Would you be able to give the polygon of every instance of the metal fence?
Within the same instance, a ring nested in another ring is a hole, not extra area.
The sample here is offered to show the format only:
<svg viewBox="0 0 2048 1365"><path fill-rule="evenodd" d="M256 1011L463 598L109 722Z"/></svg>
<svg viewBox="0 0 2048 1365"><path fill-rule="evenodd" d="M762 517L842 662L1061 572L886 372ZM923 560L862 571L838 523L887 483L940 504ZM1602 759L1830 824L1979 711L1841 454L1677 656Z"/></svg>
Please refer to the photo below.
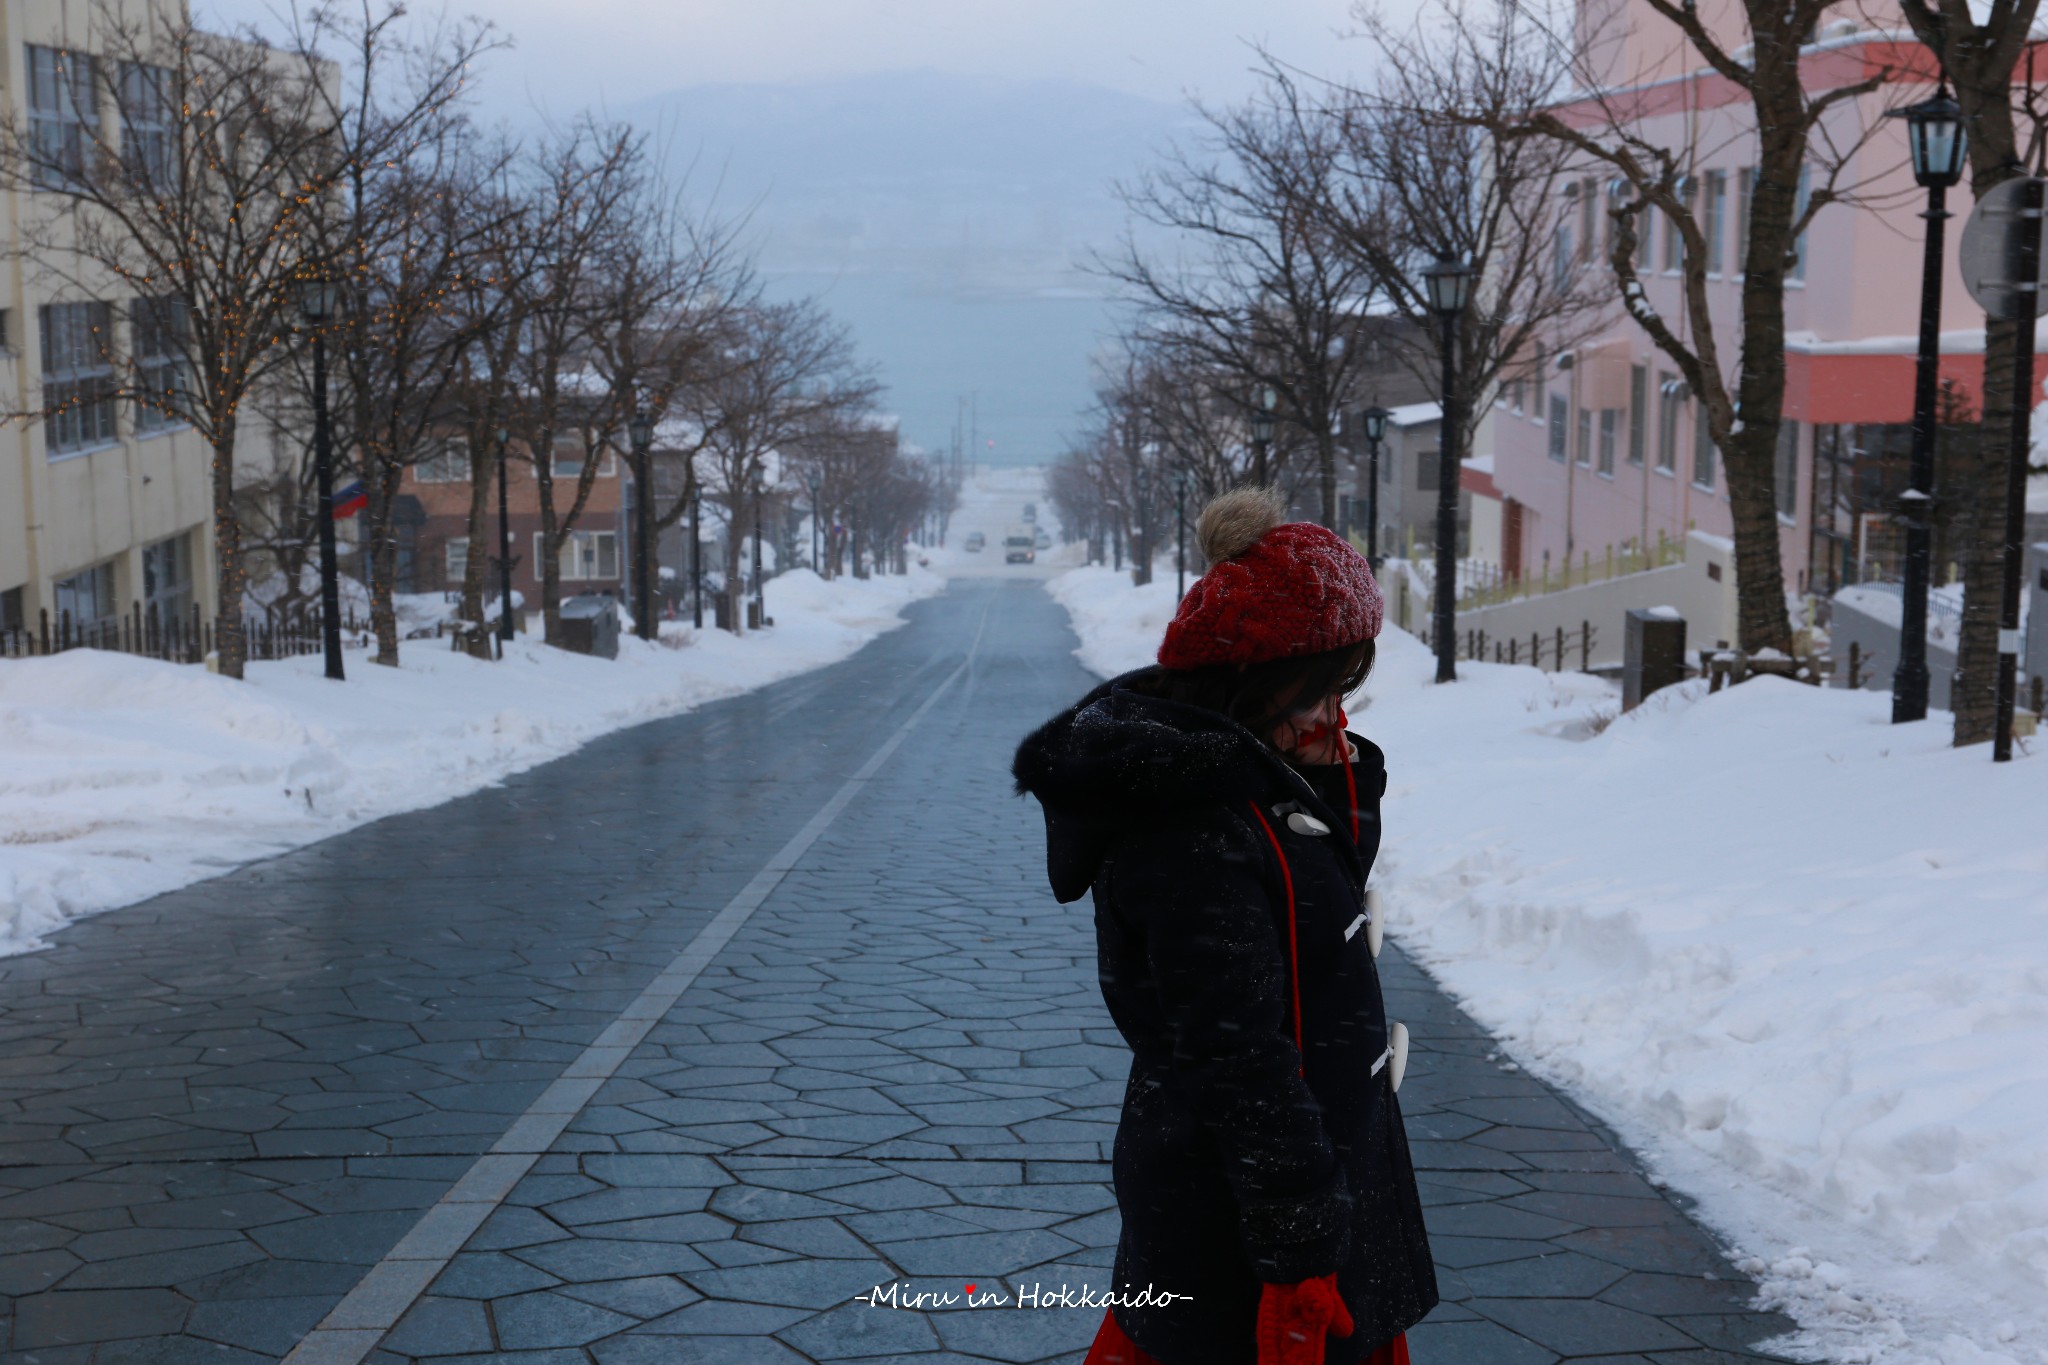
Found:
<svg viewBox="0 0 2048 1365"><path fill-rule="evenodd" d="M203 618L196 604L189 613L146 612L138 601L128 614L80 623L66 610L53 617L47 609L40 612L36 628L0 630L0 660L52 655L75 649L96 649L179 663L200 663L217 648L220 622ZM309 604L281 619L248 620L244 626L247 660L272 661L323 650L317 604ZM343 621L343 642L346 647L366 644L367 628L352 615Z"/></svg>

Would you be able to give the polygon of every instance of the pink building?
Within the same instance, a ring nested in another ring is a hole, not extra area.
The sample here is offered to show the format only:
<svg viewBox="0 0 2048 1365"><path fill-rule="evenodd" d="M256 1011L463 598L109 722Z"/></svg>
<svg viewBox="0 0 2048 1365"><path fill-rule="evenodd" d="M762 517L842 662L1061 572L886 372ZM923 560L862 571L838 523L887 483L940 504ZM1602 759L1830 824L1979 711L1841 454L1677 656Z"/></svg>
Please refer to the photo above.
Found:
<svg viewBox="0 0 2048 1365"><path fill-rule="evenodd" d="M1871 27L1868 10L1823 21L1802 62L1810 90L1840 88L1881 72L1895 73L1886 87L1834 108L1824 122L1835 146L1853 149L1839 179L1861 202L1827 205L1815 216L1787 291L1788 385L1777 485L1787 588L1827 594L1842 583L1895 575L1900 544L1887 512L1903 482L1912 403L1926 193L1912 179L1902 123L1884 111L1931 95L1931 58L1898 21L1892 32ZM1519 558L1502 566L1511 575L1589 564L1698 532L1732 535L1727 482L1696 403L1668 360L1617 304L1570 352L1545 356L1525 379L1507 384L1477 438L1511 514L1519 515ZM1633 131L1689 156L1693 204L1708 243L1711 308L1725 365L1738 364L1740 287L1755 150L1754 111L1742 89L1707 69L1675 29L1640 0L1582 0L1578 23L1614 103L1640 114ZM1944 384L1972 418L1982 390L1983 317L1955 270L1955 245L1970 204L1966 183L1948 196L1952 213L1942 318ZM1608 180L1591 170L1567 187L1557 226L1555 268L1606 274ZM1665 317L1683 317L1677 231L1653 211L1641 222L1643 275L1651 302ZM1748 40L1741 12L1730 0L1703 0L1701 10L1732 51ZM1607 117L1589 101L1564 107L1567 116L1598 123ZM1949 570L1937 535L1937 582Z"/></svg>

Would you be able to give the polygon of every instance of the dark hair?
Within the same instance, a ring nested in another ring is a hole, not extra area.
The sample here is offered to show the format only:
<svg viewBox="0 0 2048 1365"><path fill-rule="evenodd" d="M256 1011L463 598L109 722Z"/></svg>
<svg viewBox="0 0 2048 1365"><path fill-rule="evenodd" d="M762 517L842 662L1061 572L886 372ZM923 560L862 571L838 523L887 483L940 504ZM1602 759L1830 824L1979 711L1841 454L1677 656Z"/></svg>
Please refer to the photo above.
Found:
<svg viewBox="0 0 2048 1365"><path fill-rule="evenodd" d="M1364 683L1374 664L1376 649L1371 639L1337 649L1246 665L1220 664L1185 670L1159 668L1132 683L1141 692L1219 712L1249 729L1265 743L1273 729L1290 714L1331 695L1348 696Z"/></svg>

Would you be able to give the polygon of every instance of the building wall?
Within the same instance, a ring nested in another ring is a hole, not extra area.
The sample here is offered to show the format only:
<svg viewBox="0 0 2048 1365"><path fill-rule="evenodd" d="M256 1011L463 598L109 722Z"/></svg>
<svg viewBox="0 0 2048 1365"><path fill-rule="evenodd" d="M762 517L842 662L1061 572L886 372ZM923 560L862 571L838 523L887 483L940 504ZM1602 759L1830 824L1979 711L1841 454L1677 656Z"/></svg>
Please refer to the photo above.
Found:
<svg viewBox="0 0 2048 1365"><path fill-rule="evenodd" d="M58 280L32 261L0 253L0 308L5 310L0 350L0 409L17 416L0 427L0 599L32 630L45 610L57 615L59 582L104 565L111 570L113 608L125 616L146 598L146 564L164 562L146 549L176 540L190 591L183 597L210 617L215 608L210 448L187 428L141 433L133 404L119 403L113 437L79 449L51 450L42 417L44 360L39 311L45 304L99 299L110 303L113 326L124 353L128 292L111 280ZM0 6L0 72L16 118L27 116L27 45L92 52L95 5L88 0L8 0ZM35 193L0 190L0 229L8 244L19 243L32 216L47 211L52 201ZM152 10L146 0L125 0L124 17L141 22ZM117 113L103 95L100 113L111 125Z"/></svg>
<svg viewBox="0 0 2048 1365"><path fill-rule="evenodd" d="M1532 379L1501 393L1481 453L1494 453L1500 489L1526 506L1521 570L1601 560L1609 549L1684 537L1689 530L1732 536L1728 483L1719 451L1703 462L1696 400L1663 392L1677 370L1621 310L1618 299L1574 348L1568 370L1546 359L1540 401ZM1780 544L1788 588L1803 590L1812 576L1816 426L1847 423L1898 423L1910 418L1925 196L1912 182L1902 122L1882 117L1887 107L1931 93L1924 83L1889 86L1832 110L1826 128L1836 146L1858 147L1840 176L1862 202L1825 206L1809 228L1803 278L1789 281L1785 294L1791 467ZM1594 37L1610 80L1616 104L1640 113L1633 130L1652 143L1686 151L1701 195L1710 172L1723 176L1722 265L1707 284L1716 342L1731 383L1740 361L1741 178L1756 159L1753 109L1730 82L1694 70L1700 63L1642 0L1584 0L1580 28ZM1838 15L1806 56L1809 84L1819 88L1853 82L1881 68L1910 71L1925 55L1880 33L1844 33ZM1941 318L1950 350L1941 372L1971 396L1981 392L1982 316L1959 279L1952 223ZM1649 302L1666 318L1686 317L1678 270L1667 267L1666 227L1651 216L1653 265L1643 273ZM1746 39L1737 6L1719 0L1702 8L1710 26L1738 48ZM1672 466L1659 465L1666 402L1676 409ZM1556 460L1550 395L1564 398L1564 460ZM1602 411L1616 411L1613 459L1608 468L1601 450ZM1577 268L1612 281L1601 241ZM1580 192L1603 193L1607 174L1589 165ZM1639 365L1647 378L1639 411L1631 376ZM1965 188L1950 195L1959 219L1969 206ZM1640 431L1642 462L1631 461L1631 431ZM1590 105L1565 114L1593 122Z"/></svg>

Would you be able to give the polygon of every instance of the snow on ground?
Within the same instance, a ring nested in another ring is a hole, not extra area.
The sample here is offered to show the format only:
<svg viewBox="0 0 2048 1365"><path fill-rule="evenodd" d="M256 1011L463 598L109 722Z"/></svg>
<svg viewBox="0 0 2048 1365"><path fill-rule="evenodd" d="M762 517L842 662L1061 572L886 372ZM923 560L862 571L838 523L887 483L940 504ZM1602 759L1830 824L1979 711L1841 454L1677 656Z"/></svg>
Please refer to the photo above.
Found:
<svg viewBox="0 0 2048 1365"><path fill-rule="evenodd" d="M1388 752L1387 838L1374 880L1387 894L1396 935L1524 1064L1600 1113L1724 1235L1763 1285L1804 1327L1796 1346L1808 1358L1893 1365L2040 1365L2048 1360L2048 865L2037 816L2048 804L2048 763L2033 755L1994 767L1987 745L1950 749L1948 715L1892 727L1887 694L1815 688L1767 677L1709 696L1697 682L1666 690L1626 717L1611 686L1588 676L1461 662L1456 685L1433 685L1434 660L1413 636L1389 627L1353 722ZM1164 620L1161 588L1121 591L1089 569L1048 585L1074 615L1084 664L1105 675L1151 661Z"/></svg>
<svg viewBox="0 0 2048 1365"><path fill-rule="evenodd" d="M670 625L658 645L624 638L615 662L566 653L520 637L497 663L473 660L431 640L406 643L400 669L378 668L364 653L349 651L347 683L328 682L319 655L251 666L240 684L193 667L87 650L0 664L0 955L28 950L74 917L139 900L391 814L438 804L565 753L604 732L672 714L843 658L901 621L902 607L943 587L942 576L916 566L909 575L826 582L804 569L773 579L763 589L773 629L744 637Z"/></svg>

